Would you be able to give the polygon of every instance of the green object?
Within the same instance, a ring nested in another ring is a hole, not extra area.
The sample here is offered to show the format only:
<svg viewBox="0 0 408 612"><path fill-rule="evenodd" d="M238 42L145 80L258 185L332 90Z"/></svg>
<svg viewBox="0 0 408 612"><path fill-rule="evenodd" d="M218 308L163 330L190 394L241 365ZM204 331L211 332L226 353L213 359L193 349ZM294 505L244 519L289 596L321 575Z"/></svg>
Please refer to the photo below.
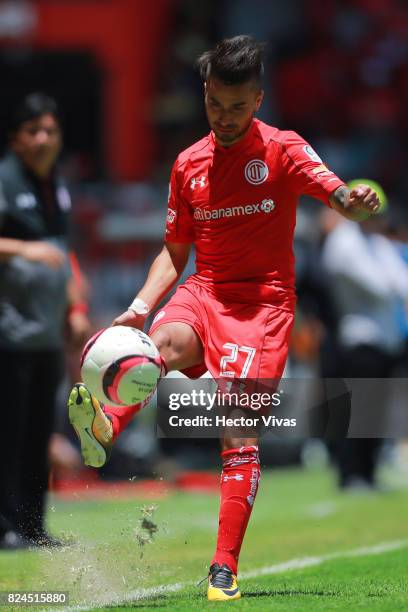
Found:
<svg viewBox="0 0 408 612"><path fill-rule="evenodd" d="M408 593L407 574L408 539L408 490L401 471L399 482L395 467L382 477L393 489L386 493L376 492L345 494L336 489L332 471L316 468L265 470L242 551L239 570L243 599L233 604L233 611L264 612L338 612L391 612L407 610ZM104 499L87 500L92 488L79 490L67 502L51 496L47 524L55 536L72 535L77 544L55 551L42 550L0 553L0 590L69 590L70 607L50 606L54 610L114 611L193 612L228 610L207 603L204 584L197 588L196 583L206 575L214 551L219 503L218 490L211 494L177 491L168 483L169 493L153 501L140 498L126 499L114 498L121 490L113 482ZM272 567L271 573L262 574L259 569ZM296 569L284 568L289 560ZM256 576L244 578L249 572L255 572ZM7 606L8 612L18 609ZM157 525L155 533L150 523Z"/></svg>
<svg viewBox="0 0 408 612"><path fill-rule="evenodd" d="M353 189L359 185L363 184L367 185L373 189L376 193L379 199L380 203L380 207L376 214L383 214L387 210L388 206L388 199L383 189L378 182L370 179L354 179L348 183L348 188Z"/></svg>

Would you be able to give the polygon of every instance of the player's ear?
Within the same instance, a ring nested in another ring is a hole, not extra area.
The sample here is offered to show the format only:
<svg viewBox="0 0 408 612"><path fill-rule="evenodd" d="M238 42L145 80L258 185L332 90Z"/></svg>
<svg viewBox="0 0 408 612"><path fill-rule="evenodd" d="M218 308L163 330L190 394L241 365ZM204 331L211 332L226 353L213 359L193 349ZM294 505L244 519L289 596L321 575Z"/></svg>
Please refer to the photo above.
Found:
<svg viewBox="0 0 408 612"><path fill-rule="evenodd" d="M255 106L255 111L256 113L259 109L262 103L264 96L264 90L261 89L256 99Z"/></svg>

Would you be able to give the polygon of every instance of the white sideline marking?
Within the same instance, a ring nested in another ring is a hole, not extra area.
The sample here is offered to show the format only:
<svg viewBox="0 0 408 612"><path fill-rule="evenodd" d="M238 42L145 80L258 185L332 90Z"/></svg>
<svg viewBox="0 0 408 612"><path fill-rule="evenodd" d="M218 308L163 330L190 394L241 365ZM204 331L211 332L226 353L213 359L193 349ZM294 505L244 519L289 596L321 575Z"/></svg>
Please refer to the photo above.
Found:
<svg viewBox="0 0 408 612"><path fill-rule="evenodd" d="M296 558L277 564L250 571L240 573L239 578L246 579L268 575L282 573L288 571L312 567L334 559L364 556L367 555L375 555L403 548L408 547L408 540L397 540L378 544L344 551L339 551L319 556ZM197 583L176 583L155 587L139 589L129 592L126 597L108 597L102 602L85 606L70 606L62 608L60 607L51 610L47 607L47 612L86 612L91 609L96 608L102 608L109 605L130 603L133 601L152 598L158 595L172 593L182 590L184 588L193 586Z"/></svg>
<svg viewBox="0 0 408 612"><path fill-rule="evenodd" d="M331 515L335 513L338 508L339 504L332 500L320 502L307 507L306 511L306 515L315 518L324 518Z"/></svg>
<svg viewBox="0 0 408 612"><path fill-rule="evenodd" d="M373 555L400 549L408 546L408 540L401 540L399 541L387 542L371 546L357 548L347 551L340 551L319 556L309 557L294 559L275 565L241 573L239 578L255 578L260 576L274 574L292 570L315 566L334 559L369 555Z"/></svg>

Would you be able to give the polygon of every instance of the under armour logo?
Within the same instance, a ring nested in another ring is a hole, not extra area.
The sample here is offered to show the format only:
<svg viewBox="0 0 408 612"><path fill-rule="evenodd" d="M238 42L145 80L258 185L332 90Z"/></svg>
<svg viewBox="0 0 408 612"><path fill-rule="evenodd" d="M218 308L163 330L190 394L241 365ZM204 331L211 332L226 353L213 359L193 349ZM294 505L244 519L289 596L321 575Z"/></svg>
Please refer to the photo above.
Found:
<svg viewBox="0 0 408 612"><path fill-rule="evenodd" d="M197 178L192 178L190 183L190 187L193 191L195 189L196 185L198 185L202 188L205 187L206 180L206 176L204 175L202 175L202 176L196 179Z"/></svg>

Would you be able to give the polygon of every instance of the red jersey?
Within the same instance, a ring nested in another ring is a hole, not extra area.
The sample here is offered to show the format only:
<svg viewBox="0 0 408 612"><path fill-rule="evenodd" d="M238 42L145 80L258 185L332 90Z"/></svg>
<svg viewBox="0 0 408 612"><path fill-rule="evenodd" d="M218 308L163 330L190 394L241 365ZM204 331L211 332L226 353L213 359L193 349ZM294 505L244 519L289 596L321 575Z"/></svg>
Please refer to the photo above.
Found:
<svg viewBox="0 0 408 612"><path fill-rule="evenodd" d="M258 120L253 120L251 127L243 139L227 148L220 146L211 133L181 153L174 164L171 177L165 241L194 243L196 250L196 273L187 280L202 285L219 297L236 302L250 302L270 304L292 311L295 303L295 281L293 243L298 197L303 193L329 203L330 194L345 183L329 171L309 144L293 131L281 131Z"/></svg>

